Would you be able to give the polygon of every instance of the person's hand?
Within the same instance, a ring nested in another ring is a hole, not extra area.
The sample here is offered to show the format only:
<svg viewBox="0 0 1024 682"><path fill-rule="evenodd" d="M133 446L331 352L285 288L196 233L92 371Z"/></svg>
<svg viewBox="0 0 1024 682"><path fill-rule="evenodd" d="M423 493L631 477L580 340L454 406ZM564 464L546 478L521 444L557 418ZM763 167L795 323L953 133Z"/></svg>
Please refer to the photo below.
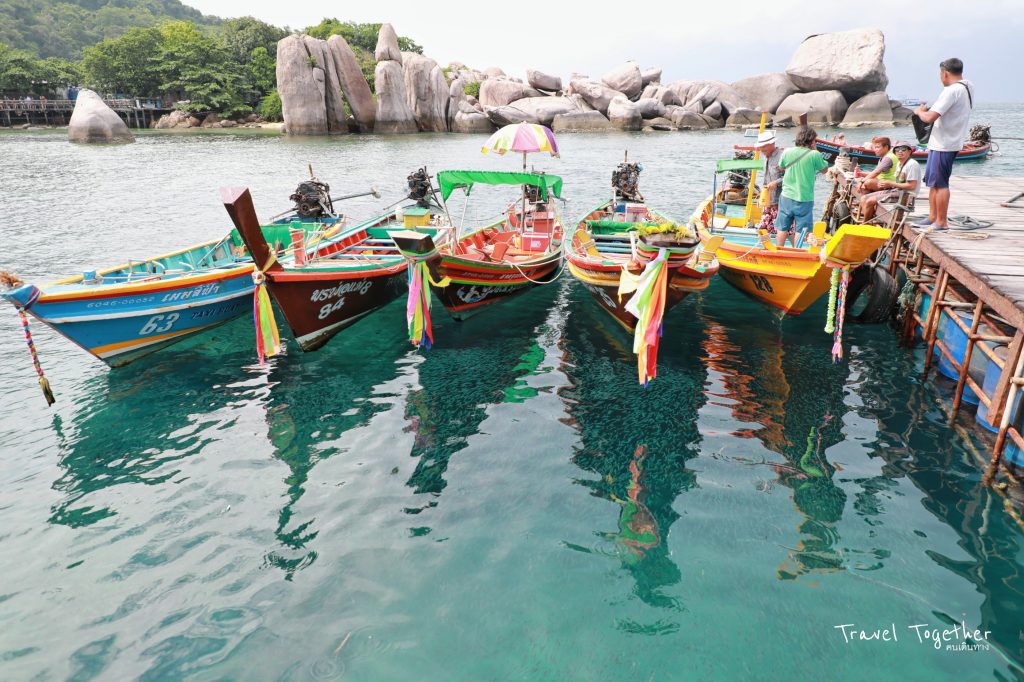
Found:
<svg viewBox="0 0 1024 682"><path fill-rule="evenodd" d="M926 105L920 105L915 109L913 113L918 115L919 116L923 113L928 111L928 106Z"/></svg>

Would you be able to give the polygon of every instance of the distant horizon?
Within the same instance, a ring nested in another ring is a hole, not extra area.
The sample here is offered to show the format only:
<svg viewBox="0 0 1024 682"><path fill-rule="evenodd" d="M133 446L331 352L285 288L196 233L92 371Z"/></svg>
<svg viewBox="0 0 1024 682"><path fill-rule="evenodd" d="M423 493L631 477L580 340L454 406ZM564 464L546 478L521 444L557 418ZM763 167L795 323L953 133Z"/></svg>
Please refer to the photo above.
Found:
<svg viewBox="0 0 1024 682"><path fill-rule="evenodd" d="M810 17L800 0L776 0L766 26L763 6L750 0L738 0L731 5L735 10L727 26L713 9L668 7L656 23L640 20L617 23L612 30L599 7L569 2L534 12L458 13L457 21L408 0L392 2L387 18L379 16L380 9L357 6L334 9L306 0L298 0L285 6L265 0L187 0L183 3L206 14L227 18L249 16L295 31L332 17L343 21L392 23L398 34L410 37L442 66L456 60L478 70L497 65L511 76L524 77L527 67L567 78L574 71L598 78L630 58L644 68L663 68L663 83L684 79L703 79L730 82L765 73L784 71L794 50L809 35L868 27L881 28L886 38L887 93L893 98L935 99L942 87L938 78L938 62L955 55L965 61L965 77L975 85L979 103L1024 103L1024 84L1005 52L1007 45L1017 44L1019 33L1024 30L1024 15L1012 0L981 0L964 13L952 0L934 0L924 14L918 6L896 5L886 8L885 16L871 16L855 24L836 17L837 11Z"/></svg>

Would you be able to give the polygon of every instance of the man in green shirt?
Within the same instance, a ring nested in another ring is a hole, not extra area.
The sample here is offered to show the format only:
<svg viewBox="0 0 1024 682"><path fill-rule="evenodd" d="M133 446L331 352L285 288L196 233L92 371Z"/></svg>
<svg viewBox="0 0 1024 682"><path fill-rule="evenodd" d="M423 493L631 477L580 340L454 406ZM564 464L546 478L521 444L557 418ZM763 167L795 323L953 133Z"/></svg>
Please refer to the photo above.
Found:
<svg viewBox="0 0 1024 682"><path fill-rule="evenodd" d="M820 152L816 150L817 132L811 128L804 126L797 130L795 141L795 147L785 150L779 163L784 172L782 190L776 222L777 236L775 245L779 248L784 247L787 237L791 232L794 248L798 242L797 233L801 233L801 238L813 229L814 185L817 174L827 172L828 164Z"/></svg>

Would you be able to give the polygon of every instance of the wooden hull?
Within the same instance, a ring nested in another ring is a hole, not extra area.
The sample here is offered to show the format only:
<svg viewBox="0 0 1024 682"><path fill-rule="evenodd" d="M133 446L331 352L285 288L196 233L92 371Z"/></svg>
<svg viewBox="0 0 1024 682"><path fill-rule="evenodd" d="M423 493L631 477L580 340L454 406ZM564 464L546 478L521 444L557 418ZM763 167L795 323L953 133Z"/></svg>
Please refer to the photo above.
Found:
<svg viewBox="0 0 1024 682"><path fill-rule="evenodd" d="M556 276L561 260L561 250L543 258L516 266L501 263L485 264L478 261L467 260L448 254L442 254L438 266L439 276L452 278L448 287L433 287L434 292L454 319L463 320L475 314L487 306L525 292L537 285L551 281Z"/></svg>
<svg viewBox="0 0 1024 682"><path fill-rule="evenodd" d="M620 253L626 249L623 242L611 241L604 251L598 251L588 252L578 240L578 232L566 254L566 261L571 274L585 287L599 306L630 332L635 330L637 319L624 308L632 295L623 295L620 300L618 292L622 272L624 266L635 276L643 272L644 264L633 261L631 253ZM693 243L686 245L674 245L681 257L669 259L669 274L664 311L665 315L692 293L705 290L718 269L717 262L704 263L699 268L694 266L699 259L699 248ZM605 202L583 217L578 224L579 228L593 240L593 234L587 230L587 221L607 217L610 202ZM667 220L661 214L648 209L652 219ZM628 237L628 233L611 234L612 239Z"/></svg>
<svg viewBox="0 0 1024 682"><path fill-rule="evenodd" d="M817 139L817 149L824 157L829 164L833 164L840 154L841 149L846 148L853 161L862 165L877 165L880 158L867 148L838 144L822 139ZM976 145L968 144L955 156L955 161L976 160L986 158L991 150L991 144ZM913 159L923 162L927 160L928 153L927 149L917 149L912 154Z"/></svg>
<svg viewBox="0 0 1024 682"><path fill-rule="evenodd" d="M766 248L760 245L755 231L745 228L727 227L715 233L725 237L717 251L721 265L721 276L740 291L757 300L790 315L799 315L830 289L832 268L823 262L818 248L775 248L773 244ZM854 265L863 261L889 237L889 231L882 228L858 226L844 226L827 242L826 252ZM714 237L708 228L712 207L709 198L695 212L693 220L699 227L698 231L702 241L706 243Z"/></svg>
<svg viewBox="0 0 1024 682"><path fill-rule="evenodd" d="M268 287L283 314L297 342L303 351L316 351L337 334L371 313L389 303L405 292L407 276L405 260L400 258L389 266L355 272L344 271L312 272L290 269L267 272Z"/></svg>
<svg viewBox="0 0 1024 682"><path fill-rule="evenodd" d="M225 195L225 205L246 245L257 263L272 263L264 272L267 288L277 303L302 351L316 351L338 333L396 298L405 291L407 264L392 242L385 238L373 238L368 231L370 223L343 230L306 251L302 264L291 260L283 264L274 260L271 249L259 228L249 195L245 193Z"/></svg>

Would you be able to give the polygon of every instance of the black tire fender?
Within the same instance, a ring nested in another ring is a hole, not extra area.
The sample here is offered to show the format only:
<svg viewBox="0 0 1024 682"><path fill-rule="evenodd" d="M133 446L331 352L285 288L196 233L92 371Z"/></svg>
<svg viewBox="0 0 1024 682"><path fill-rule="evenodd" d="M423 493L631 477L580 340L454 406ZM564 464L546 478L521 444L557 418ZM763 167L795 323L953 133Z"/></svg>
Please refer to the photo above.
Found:
<svg viewBox="0 0 1024 682"><path fill-rule="evenodd" d="M898 283L883 267L861 264L852 274L847 289L845 308L848 320L861 324L875 324L889 321L894 315L900 291ZM853 315L852 311L858 299L863 296L868 296L860 313Z"/></svg>

